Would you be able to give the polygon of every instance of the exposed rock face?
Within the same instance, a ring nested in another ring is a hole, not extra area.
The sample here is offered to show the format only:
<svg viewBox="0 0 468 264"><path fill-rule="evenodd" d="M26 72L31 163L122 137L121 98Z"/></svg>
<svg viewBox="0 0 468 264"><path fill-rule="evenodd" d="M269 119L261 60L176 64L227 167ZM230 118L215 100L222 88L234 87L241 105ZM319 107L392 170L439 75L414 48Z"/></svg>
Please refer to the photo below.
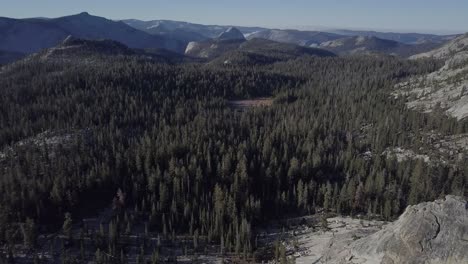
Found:
<svg viewBox="0 0 468 264"><path fill-rule="evenodd" d="M284 30L274 29L270 29L268 30L264 30L250 34L247 38L250 40L251 39L259 38L279 42L299 45L304 46L316 47L321 43L341 38L344 36L331 33L315 31Z"/></svg>
<svg viewBox="0 0 468 264"><path fill-rule="evenodd" d="M410 58L414 59L432 57L439 59L445 59L449 58L455 53L456 53L464 51L468 51L468 33L465 34L460 36L447 43L447 44L437 49L428 52L415 55Z"/></svg>
<svg viewBox="0 0 468 264"><path fill-rule="evenodd" d="M219 35L218 39L221 40L245 40L244 36L237 28L231 27L224 32Z"/></svg>
<svg viewBox="0 0 468 264"><path fill-rule="evenodd" d="M327 229L323 229L319 223L319 216L315 215L288 220L289 231L285 233L273 225L267 226L263 233L267 235L260 239L260 243L273 243L273 241L281 241L286 248L288 257L295 259L295 263L302 264L393 264L417 264L422 263L437 264L449 264L468 263L468 204L465 198L450 195L443 199L424 203L408 207L398 220L394 222L360 219L339 216L327 219Z"/></svg>
<svg viewBox="0 0 468 264"><path fill-rule="evenodd" d="M428 113L440 108L448 114L460 120L468 117L468 33L457 38L440 48L427 53L420 54L410 57L414 59L431 57L445 60L445 65L437 71L426 75L411 79L409 82L405 82L398 85L394 95L398 97L401 96L409 97L407 104L408 108L417 110Z"/></svg>
<svg viewBox="0 0 468 264"><path fill-rule="evenodd" d="M439 46L438 44L431 43L411 44L406 44L395 41L368 36L356 36L352 37L347 37L329 41L321 43L319 47L326 49L341 55L360 54L368 54L379 53L395 55L403 57L407 57L414 54L433 49Z"/></svg>
<svg viewBox="0 0 468 264"><path fill-rule="evenodd" d="M211 39L216 38L225 31L229 29L232 26L208 25L196 24L182 21L160 20L143 21L134 19L130 19L121 21L137 29L147 32L151 34L157 34L162 33L160 29L164 28L164 32L168 33L171 32L183 32L192 34L196 34L205 38ZM255 32L266 30L265 28L257 27L240 27L235 27L245 34L251 34ZM194 39L191 41L202 41Z"/></svg>
<svg viewBox="0 0 468 264"><path fill-rule="evenodd" d="M187 47L185 51L185 55L192 57L201 58L207 58L209 59L217 57L226 52L237 49L246 39L242 39L236 40L237 39L229 40L224 40L212 39L214 40L209 40L201 42L190 42Z"/></svg>
<svg viewBox="0 0 468 264"><path fill-rule="evenodd" d="M468 263L468 204L465 198L448 195L445 199L409 206L404 213L398 220L386 226L381 230L369 236L356 240L340 252L332 250L325 255L326 263L379 263L386 264L409 263Z"/></svg>

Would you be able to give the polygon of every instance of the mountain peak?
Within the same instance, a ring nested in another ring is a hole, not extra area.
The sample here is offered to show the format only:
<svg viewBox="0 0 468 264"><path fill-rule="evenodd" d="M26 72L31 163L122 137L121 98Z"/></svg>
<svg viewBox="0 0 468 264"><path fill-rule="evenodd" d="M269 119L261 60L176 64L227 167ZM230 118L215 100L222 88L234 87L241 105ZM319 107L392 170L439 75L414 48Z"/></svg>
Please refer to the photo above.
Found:
<svg viewBox="0 0 468 264"><path fill-rule="evenodd" d="M245 40L245 38L243 34L238 29L234 27L231 27L219 35L218 39L221 40Z"/></svg>
<svg viewBox="0 0 468 264"><path fill-rule="evenodd" d="M82 12L77 15L81 16L90 16L90 14L89 13L85 11L86 12Z"/></svg>

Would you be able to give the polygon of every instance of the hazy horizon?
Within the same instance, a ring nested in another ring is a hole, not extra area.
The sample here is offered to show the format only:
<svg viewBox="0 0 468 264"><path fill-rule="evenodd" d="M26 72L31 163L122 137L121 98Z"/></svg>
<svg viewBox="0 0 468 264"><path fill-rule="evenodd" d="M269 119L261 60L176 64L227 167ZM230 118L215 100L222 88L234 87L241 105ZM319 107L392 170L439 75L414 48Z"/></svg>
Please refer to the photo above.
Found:
<svg viewBox="0 0 468 264"><path fill-rule="evenodd" d="M365 0L358 3L342 2L336 0L327 2L298 0L286 3L279 1L258 1L254 2L245 0L223 3L219 1L203 0L195 2L158 0L154 1L144 0L139 0L131 2L119 0L115 1L95 1L85 0L78 3L72 2L63 3L57 0L47 0L40 2L29 0L19 0L14 2L1 0L2 8L0 16L16 18L46 17L51 18L65 16L85 12L95 15L115 20L127 19L150 20L170 20L213 25L255 26L269 28L309 30L314 29L318 30L328 29L371 30L383 32L449 34L468 32L468 2L456 0L440 1L423 1L419 0L409 1L397 0L390 3L386 1L375 1ZM32 7L25 10L25 6Z"/></svg>

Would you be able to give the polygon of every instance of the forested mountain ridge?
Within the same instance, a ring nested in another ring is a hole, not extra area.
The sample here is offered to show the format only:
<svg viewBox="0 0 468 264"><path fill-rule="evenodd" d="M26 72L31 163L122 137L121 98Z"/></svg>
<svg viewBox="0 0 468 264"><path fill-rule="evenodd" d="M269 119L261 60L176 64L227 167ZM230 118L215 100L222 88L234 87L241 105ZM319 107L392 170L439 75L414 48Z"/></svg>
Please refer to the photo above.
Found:
<svg viewBox="0 0 468 264"><path fill-rule="evenodd" d="M409 33L387 32L368 31L350 30L329 30L336 34L347 36L353 36L374 37L395 41L402 43L409 44L437 43L440 44L445 43L459 36L457 34L443 35L430 34L418 33Z"/></svg>
<svg viewBox="0 0 468 264"><path fill-rule="evenodd" d="M25 53L32 53L37 52L43 49L52 47L58 44L69 35L81 38L94 40L99 39L110 39L121 42L133 48L163 48L176 51L183 51L185 44L169 38L149 34L131 27L122 22L117 22L83 12L79 14L51 19L22 19L0 18L0 49Z"/></svg>
<svg viewBox="0 0 468 264"><path fill-rule="evenodd" d="M343 36L341 35L330 33L315 31L286 30L270 29L272 30L265 30L252 33L248 35L248 39L260 38L278 42L285 43L294 44L304 46L317 46L324 42L342 38Z"/></svg>
<svg viewBox="0 0 468 264"><path fill-rule="evenodd" d="M293 56L268 62L245 65L200 63L167 64L130 56L106 56L92 64L31 57L0 69L0 191L0 240L5 247L1 252L3 258L32 258L44 250L38 233L57 234L56 255L47 257L46 261L59 258L106 263L127 263L127 258L158 261L172 254L169 245L180 242L193 257L215 246L217 254L271 261L272 254L261 254L263 245L256 243L258 227L270 220L309 214L322 211L348 215L364 214L390 220L398 216L408 205L434 199L448 193L467 195L466 156L457 157L452 163L435 166L420 159L399 160L393 155L385 155L386 149L398 147L410 149L428 145L426 133L439 133L447 137L468 132L468 123L442 115L428 115L406 109L405 100L390 97L389 93L398 82L438 70L442 64L430 59L411 61L388 57ZM273 105L240 111L231 107L227 101L272 96ZM254 47L264 58L279 53L275 42L253 47L244 41L244 52L249 53ZM83 219L100 213L111 216L96 227L80 224ZM132 235L142 239L135 250Z"/></svg>
<svg viewBox="0 0 468 264"><path fill-rule="evenodd" d="M185 55L188 56L198 58L212 59L217 57L225 53L230 51L235 50L239 47L241 43L245 42L245 39L224 40L216 39L207 40L200 42L190 42L187 46L185 51Z"/></svg>
<svg viewBox="0 0 468 264"><path fill-rule="evenodd" d="M412 55L432 50L440 46L439 44L435 43L404 44L396 41L381 39L374 37L367 37L359 36L357 37L352 37L342 38L330 41L324 42L319 45L320 48L326 49L341 55L370 54L386 54L404 57L408 57Z"/></svg>
<svg viewBox="0 0 468 264"><path fill-rule="evenodd" d="M226 40L217 39L201 42L195 42L189 43L185 54L188 56L206 58L209 60L220 57L223 62L242 61L245 56L251 56L252 62L253 64L264 63L271 63L276 60L280 60L284 61L308 55L311 56L319 56L323 57L328 56L337 56L333 53L322 49L305 47L293 44L282 43L264 39L252 39L248 40L242 39L236 39Z"/></svg>
<svg viewBox="0 0 468 264"><path fill-rule="evenodd" d="M257 27L210 26L191 23L165 20L143 21L133 19L117 21L91 15L85 11L78 14L56 18L32 18L26 19L0 18L0 49L6 52L13 53L31 54L57 45L69 35L82 39L93 40L107 39L120 42L131 48L146 49L166 49L183 55L187 50L200 49L206 50L206 47L213 45L217 46L216 42L221 40L219 36L231 28L238 29L236 39L248 38L249 40L259 38L307 47L326 47L338 54L362 53L377 52L385 54L395 54L404 57L425 51L443 44L457 36L442 36L423 34L411 34L343 31L343 34L339 34L317 31L306 31L286 29L269 29ZM374 40L365 45L349 45L349 39L362 38ZM17 56L10 56L3 63L21 58ZM336 41L348 44L336 47ZM209 54L203 54L195 57L213 57ZM398 41L391 45L391 41Z"/></svg>
<svg viewBox="0 0 468 264"><path fill-rule="evenodd" d="M173 63L190 62L191 59L177 53L162 49L132 49L121 43L116 41L106 39L102 40L89 40L76 38L72 36L67 36L59 45L28 56L25 60L36 60L38 59L50 62L55 61L61 62L66 61L81 64L92 64L99 60L107 61L111 57L129 57L133 59L137 59L143 61L148 61L166 63Z"/></svg>
<svg viewBox="0 0 468 264"><path fill-rule="evenodd" d="M260 65L271 64L275 62L293 60L298 58L311 56L326 57L332 57L337 56L333 53L322 49L304 47L292 44L282 43L277 42L264 39L251 39L239 45L238 49L231 50L224 53L210 62L213 65L219 64L230 65Z"/></svg>
<svg viewBox="0 0 468 264"><path fill-rule="evenodd" d="M323 42L345 37L356 37L360 36L367 37L376 37L382 39L396 41L401 43L410 44L435 43L441 44L451 40L459 36L458 34L441 35L435 34L413 33L384 32L372 31L337 29L305 30L271 29L259 27L241 27L234 25L229 26L213 25L204 25L180 21L162 20L143 21L135 19L127 19L122 21L131 26L149 33L156 34L167 34L170 32L192 32L207 38L214 38L230 27L234 26L239 29L248 38L262 38L269 39L274 41L291 43L308 46L314 43L319 44Z"/></svg>
<svg viewBox="0 0 468 264"><path fill-rule="evenodd" d="M254 32L265 30L265 28L257 27L246 27L238 26L230 25L232 26L212 25L205 25L193 23L179 21L163 20L159 20L145 21L134 19L127 19L121 21L131 26L149 33L156 34L175 32L192 32L205 37L206 38L215 38L227 30L232 27L236 27L244 34L250 34Z"/></svg>

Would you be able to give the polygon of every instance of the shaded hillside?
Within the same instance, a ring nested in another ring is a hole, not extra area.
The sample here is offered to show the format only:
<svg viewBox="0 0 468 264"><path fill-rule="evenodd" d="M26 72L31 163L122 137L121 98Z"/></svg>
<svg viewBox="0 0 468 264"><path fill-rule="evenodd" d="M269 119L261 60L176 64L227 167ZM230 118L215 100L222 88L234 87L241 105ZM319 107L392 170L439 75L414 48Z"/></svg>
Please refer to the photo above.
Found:
<svg viewBox="0 0 468 264"><path fill-rule="evenodd" d="M343 30L331 30L331 32L342 35L349 36L353 36L376 37L382 39L391 40L407 44L423 44L428 42L435 43L444 43L451 40L458 35L438 35L432 34L410 33L384 32L370 31Z"/></svg>
<svg viewBox="0 0 468 264"><path fill-rule="evenodd" d="M170 50L181 51L185 48L183 43L167 38L159 36L155 36L138 30L131 27L122 22L117 22L100 17L90 15L87 13L80 13L80 14L52 19L20 19L0 18L0 49L27 53L31 53L39 51L45 48L53 47L58 44L69 35L86 39L109 39L118 41L132 48L165 48Z"/></svg>
<svg viewBox="0 0 468 264"><path fill-rule="evenodd" d="M262 39L251 39L241 45L239 49L243 51L252 52L259 54L269 55L273 55L282 56L282 55L289 56L294 56L296 57L304 55L313 55L322 57L329 56L335 56L333 53L322 49L314 48L303 47L298 45L283 43Z"/></svg>
<svg viewBox="0 0 468 264"><path fill-rule="evenodd" d="M364 54L380 53L405 57L432 49L440 45L432 43L418 44L406 44L395 41L377 38L375 37L364 37L361 36L357 37L348 37L330 41L320 44L320 47L334 52L341 55Z"/></svg>
<svg viewBox="0 0 468 264"><path fill-rule="evenodd" d="M170 32L186 32L191 34L195 33L199 36L202 36L206 38L215 38L233 26L207 25L197 24L193 23L177 21L165 20L159 20L145 21L133 19L129 19L127 20L123 20L123 22L133 27L147 32L153 34L160 34L166 32L163 34L170 34ZM248 34L260 31L265 30L265 28L257 27L239 27L235 26L244 34ZM195 39L191 41L199 41Z"/></svg>
<svg viewBox="0 0 468 264"><path fill-rule="evenodd" d="M411 57L412 59L425 58L431 57L439 59L448 59L458 53L464 52L468 52L468 33L465 34L460 36L452 40L439 48L424 53L418 54L417 54Z"/></svg>
<svg viewBox="0 0 468 264"><path fill-rule="evenodd" d="M90 65L97 62L108 63L115 59L117 60L126 58L128 59L152 62L171 63L175 63L188 62L192 60L178 53L162 49L132 49L121 43L113 40L95 40L81 39L69 36L59 44L51 48L45 49L37 53L32 54L24 58L23 63L30 61L38 61L60 63L65 62L70 63Z"/></svg>
<svg viewBox="0 0 468 264"><path fill-rule="evenodd" d="M193 41L203 41L209 39L209 38L200 34L182 29L168 30L163 27L165 26L161 26L153 28L151 30L147 31L148 33L165 37L177 40L182 42L186 44Z"/></svg>
<svg viewBox="0 0 468 264"><path fill-rule="evenodd" d="M304 46L316 46L323 42L324 42L340 38L344 37L343 36L331 33L312 31L286 30L271 29L253 33L247 36L248 39L260 38L284 43L289 43Z"/></svg>
<svg viewBox="0 0 468 264"><path fill-rule="evenodd" d="M314 56L336 56L333 53L322 49L304 47L294 44L282 43L264 39L257 38L246 41L242 37L242 39L223 40L217 39L202 42L198 42L189 43L186 51L186 55L195 57L212 59L211 58L221 57L215 61L217 62L231 62L245 64L259 63L261 64L287 60L307 55ZM240 37L239 33L233 35ZM224 33L219 36L223 37Z"/></svg>

